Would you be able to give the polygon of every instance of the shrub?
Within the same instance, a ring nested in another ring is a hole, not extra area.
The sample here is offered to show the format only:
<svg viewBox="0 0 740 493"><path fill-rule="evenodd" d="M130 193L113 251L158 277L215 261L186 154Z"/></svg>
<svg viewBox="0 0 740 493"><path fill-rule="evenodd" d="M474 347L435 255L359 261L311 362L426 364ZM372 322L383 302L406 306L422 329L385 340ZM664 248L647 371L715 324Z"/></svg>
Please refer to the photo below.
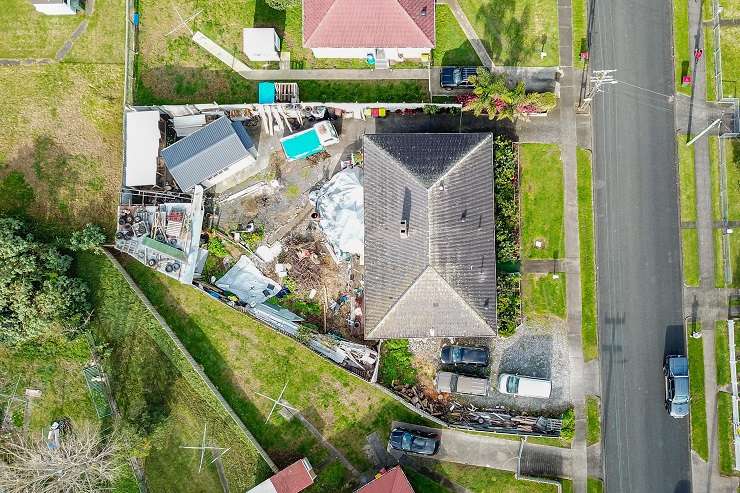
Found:
<svg viewBox="0 0 740 493"><path fill-rule="evenodd" d="M574 436L575 430L575 414L573 408L569 408L563 415L561 419L562 419L561 438L565 440L572 440Z"/></svg>
<svg viewBox="0 0 740 493"><path fill-rule="evenodd" d="M423 113L429 115L435 115L435 114L439 113L440 109L437 105L428 104L423 106Z"/></svg>
<svg viewBox="0 0 740 493"><path fill-rule="evenodd" d="M267 5L273 9L282 11L295 6L299 4L299 0L266 0Z"/></svg>
<svg viewBox="0 0 740 493"><path fill-rule="evenodd" d="M87 251L97 254L102 254L101 246L105 240L105 236L98 225L87 223L82 230L73 232L69 239L69 249L76 252Z"/></svg>
<svg viewBox="0 0 740 493"><path fill-rule="evenodd" d="M412 366L412 360L413 356L408 348L408 340L402 339L384 341L381 350L381 357L379 373L379 379L384 385L389 386L394 382L404 384L414 384L416 381L417 370Z"/></svg>
<svg viewBox="0 0 740 493"><path fill-rule="evenodd" d="M215 236L211 236L208 242L208 250L209 254L221 258L226 258L229 254L224 245L221 239Z"/></svg>

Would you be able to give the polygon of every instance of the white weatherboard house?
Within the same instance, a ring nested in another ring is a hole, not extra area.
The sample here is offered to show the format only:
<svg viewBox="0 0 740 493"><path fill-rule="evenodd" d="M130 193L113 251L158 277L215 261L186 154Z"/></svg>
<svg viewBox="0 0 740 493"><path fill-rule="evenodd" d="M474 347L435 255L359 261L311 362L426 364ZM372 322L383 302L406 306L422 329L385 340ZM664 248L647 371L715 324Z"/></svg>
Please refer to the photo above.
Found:
<svg viewBox="0 0 740 493"><path fill-rule="evenodd" d="M274 28L245 28L243 31L243 51L250 61L280 61L280 39Z"/></svg>
<svg viewBox="0 0 740 493"><path fill-rule="evenodd" d="M222 116L184 138L165 148L160 151L168 170L182 191L189 192L197 185L209 188L241 171L253 167L255 174L258 170L256 160L258 155L255 146L241 123Z"/></svg>
<svg viewBox="0 0 740 493"><path fill-rule="evenodd" d="M434 0L303 0L303 46L312 50L314 56L318 58L368 58L368 54L374 57L378 68L385 66L388 61L401 61L405 59L421 59L423 54L428 54L435 45L435 7Z"/></svg>
<svg viewBox="0 0 740 493"><path fill-rule="evenodd" d="M62 15L74 15L79 12L84 11L84 0L30 0L35 9L39 12L46 15L53 15L57 16Z"/></svg>

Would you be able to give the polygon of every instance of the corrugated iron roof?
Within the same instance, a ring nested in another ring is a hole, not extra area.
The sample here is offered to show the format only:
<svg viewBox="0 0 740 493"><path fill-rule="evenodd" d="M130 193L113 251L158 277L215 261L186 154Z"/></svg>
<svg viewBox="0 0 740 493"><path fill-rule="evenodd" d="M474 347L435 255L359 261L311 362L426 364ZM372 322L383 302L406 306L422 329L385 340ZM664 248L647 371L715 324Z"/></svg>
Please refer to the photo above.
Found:
<svg viewBox="0 0 740 493"><path fill-rule="evenodd" d="M181 190L189 191L196 185L213 176L222 170L250 156L249 149L254 147L253 143L240 122L233 122L224 115L197 131L162 150L161 154L168 168Z"/></svg>
<svg viewBox="0 0 740 493"><path fill-rule="evenodd" d="M364 136L365 170L364 196L365 204L365 329L367 338L378 339L401 337L490 336L496 334L496 271L494 223L493 150L491 134L383 134ZM408 222L408 238L400 235L401 219Z"/></svg>

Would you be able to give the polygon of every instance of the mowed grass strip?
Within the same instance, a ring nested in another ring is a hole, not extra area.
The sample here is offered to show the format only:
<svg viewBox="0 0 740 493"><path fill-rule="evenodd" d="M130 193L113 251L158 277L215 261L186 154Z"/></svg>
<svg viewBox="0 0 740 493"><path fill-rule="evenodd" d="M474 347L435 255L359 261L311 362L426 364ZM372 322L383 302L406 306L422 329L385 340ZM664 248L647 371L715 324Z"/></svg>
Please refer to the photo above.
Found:
<svg viewBox="0 0 740 493"><path fill-rule="evenodd" d="M738 475L734 468L735 463L734 442L732 403L732 395L726 392L718 392L717 397L717 417L718 421L717 428L720 470L723 475Z"/></svg>
<svg viewBox="0 0 740 493"><path fill-rule="evenodd" d="M556 273L557 277L556 279L553 274L525 274L522 279L523 289L523 303L525 316L530 318L547 317L556 317L562 319L566 318L566 280L565 273Z"/></svg>
<svg viewBox="0 0 740 493"><path fill-rule="evenodd" d="M699 266L698 235L696 228L683 228L681 231L683 271L684 284L688 286L698 286L700 281Z"/></svg>
<svg viewBox="0 0 740 493"><path fill-rule="evenodd" d="M592 445L600 442L601 438L601 424L600 420L601 416L600 405L600 397L591 395L587 397L586 402L587 424L587 445Z"/></svg>
<svg viewBox="0 0 740 493"><path fill-rule="evenodd" d="M690 405L691 444L694 451L706 461L708 456L707 419L705 405L704 371L703 350L703 340L699 338L688 337L688 354L690 393L691 398ZM701 329L699 324L697 324L696 330L700 331Z"/></svg>
<svg viewBox="0 0 740 493"><path fill-rule="evenodd" d="M579 225L580 271L582 306L582 341L584 358L587 362L598 357L597 296L597 285L595 263L595 246L592 189L592 167L591 154L587 149L577 148L577 184Z"/></svg>
<svg viewBox="0 0 740 493"><path fill-rule="evenodd" d="M695 172L694 147L686 145L686 135L678 135L677 140L680 198L680 212L682 221L696 221L696 195Z"/></svg>
<svg viewBox="0 0 740 493"><path fill-rule="evenodd" d="M564 257L564 197L563 166L558 145L554 144L520 144L519 149L520 179L521 183L520 191L522 232L522 249L523 259L556 259ZM541 248L536 247L535 241L543 243Z"/></svg>
<svg viewBox="0 0 740 493"><path fill-rule="evenodd" d="M580 54L589 50L587 35L588 22L587 15L587 0L573 0L571 4L572 5L573 53L573 62L575 67L584 67L586 62L580 58Z"/></svg>
<svg viewBox="0 0 740 493"><path fill-rule="evenodd" d="M424 464L433 472L448 479L469 491L475 493L554 493L559 490L556 485L515 479L515 474L511 472L446 462L433 462L429 461Z"/></svg>
<svg viewBox="0 0 740 493"><path fill-rule="evenodd" d="M52 58L84 18L82 15L68 16L50 16L38 13L28 0L3 0L0 12L0 58Z"/></svg>
<svg viewBox="0 0 740 493"><path fill-rule="evenodd" d="M692 75L691 68L691 55L689 51L688 14L688 0L673 0L673 17L674 52L676 87L677 91L689 95L691 94L691 84L684 86L682 83L683 76Z"/></svg>
<svg viewBox="0 0 740 493"><path fill-rule="evenodd" d="M738 98L739 91L738 86L738 74L740 74L740 51L737 46L740 46L740 25L734 25L730 23L725 23L720 26L720 34L722 65L723 97L728 98ZM723 19L731 19L726 11L721 14Z"/></svg>
<svg viewBox="0 0 740 493"><path fill-rule="evenodd" d="M448 5L442 4L436 5L436 40L435 47L432 52L432 57L433 65L438 66L479 66L481 63L479 58L453 14Z"/></svg>
<svg viewBox="0 0 740 493"><path fill-rule="evenodd" d="M497 65L514 66L556 66L559 62L559 42L557 1L553 0L500 0L495 2L488 0L460 0L461 7L492 58Z"/></svg>
<svg viewBox="0 0 740 493"><path fill-rule="evenodd" d="M727 321L716 321L715 326L715 340L714 338L715 350L716 378L717 386L729 385L731 377L729 345Z"/></svg>
<svg viewBox="0 0 740 493"><path fill-rule="evenodd" d="M294 454L297 433L303 433L303 427L295 420L288 422L279 416L273 416L270 423L264 424L272 404L254 393L276 395L288 381L284 399L297 408L310 422L360 470L367 470L371 465L364 448L369 434L376 431L382 439L387 438L392 420L419 423L424 421L417 415L369 384L346 372L297 342L279 334L248 316L238 312L191 287L183 285L156 273L138 262L127 258L123 263L152 303L156 307L243 421L271 455Z"/></svg>

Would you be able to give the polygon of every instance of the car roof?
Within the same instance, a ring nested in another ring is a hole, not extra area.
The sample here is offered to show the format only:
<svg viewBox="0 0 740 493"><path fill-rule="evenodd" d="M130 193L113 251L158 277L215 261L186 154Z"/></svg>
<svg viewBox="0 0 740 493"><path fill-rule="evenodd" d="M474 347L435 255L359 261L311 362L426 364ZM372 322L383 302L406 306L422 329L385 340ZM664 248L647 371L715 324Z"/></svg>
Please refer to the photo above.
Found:
<svg viewBox="0 0 740 493"><path fill-rule="evenodd" d="M683 356L669 356L668 361L669 371L672 375L677 376L688 376L688 359Z"/></svg>
<svg viewBox="0 0 740 493"><path fill-rule="evenodd" d="M523 376L519 376L519 384L517 394L524 396L536 396L549 397L551 393L552 385L550 381Z"/></svg>
<svg viewBox="0 0 740 493"><path fill-rule="evenodd" d="M674 379L674 397L689 397L689 381L688 377L681 376Z"/></svg>

